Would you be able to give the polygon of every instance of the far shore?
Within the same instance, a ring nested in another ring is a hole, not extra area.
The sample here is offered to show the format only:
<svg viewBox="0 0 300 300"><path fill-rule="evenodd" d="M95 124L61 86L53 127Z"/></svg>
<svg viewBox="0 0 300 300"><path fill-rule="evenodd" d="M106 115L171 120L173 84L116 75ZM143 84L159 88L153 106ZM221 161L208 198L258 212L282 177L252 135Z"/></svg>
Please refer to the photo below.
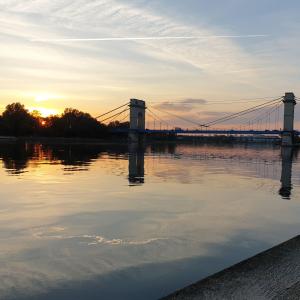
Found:
<svg viewBox="0 0 300 300"><path fill-rule="evenodd" d="M127 144L127 139L121 138L98 139L94 138L69 137L24 137L4 136L0 136L0 143L3 142L23 142L42 143L63 144L84 144L82 143L91 144L102 144L100 145L109 144Z"/></svg>

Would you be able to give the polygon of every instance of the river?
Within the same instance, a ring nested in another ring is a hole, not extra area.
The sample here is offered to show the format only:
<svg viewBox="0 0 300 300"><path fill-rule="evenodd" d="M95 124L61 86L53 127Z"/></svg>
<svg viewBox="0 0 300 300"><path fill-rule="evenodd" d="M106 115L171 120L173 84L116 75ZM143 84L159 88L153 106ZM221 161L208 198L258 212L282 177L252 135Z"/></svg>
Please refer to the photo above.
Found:
<svg viewBox="0 0 300 300"><path fill-rule="evenodd" d="M52 144L1 142L0 150L0 299L73 299L157 299L299 234L300 222L300 162L297 158L297 151L289 148L282 149L277 146L251 145L217 145L159 144L140 147L122 145Z"/></svg>

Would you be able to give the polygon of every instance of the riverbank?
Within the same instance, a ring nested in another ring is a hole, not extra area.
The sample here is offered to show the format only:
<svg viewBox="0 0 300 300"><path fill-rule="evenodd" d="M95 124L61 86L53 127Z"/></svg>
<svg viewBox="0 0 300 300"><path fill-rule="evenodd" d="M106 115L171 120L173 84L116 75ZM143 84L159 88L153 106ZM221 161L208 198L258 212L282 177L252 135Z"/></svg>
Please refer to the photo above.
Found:
<svg viewBox="0 0 300 300"><path fill-rule="evenodd" d="M162 300L201 299L268 299L300 299L300 235L296 237L235 265L176 292L162 299Z"/></svg>

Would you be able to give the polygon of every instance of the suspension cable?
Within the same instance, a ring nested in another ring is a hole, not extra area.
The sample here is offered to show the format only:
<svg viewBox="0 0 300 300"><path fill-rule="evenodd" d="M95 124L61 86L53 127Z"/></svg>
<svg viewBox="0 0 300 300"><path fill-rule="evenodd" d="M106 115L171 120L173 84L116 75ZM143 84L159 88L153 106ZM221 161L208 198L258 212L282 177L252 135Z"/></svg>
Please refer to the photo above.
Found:
<svg viewBox="0 0 300 300"><path fill-rule="evenodd" d="M262 120L264 115L268 113L270 113L270 114L275 110L276 110L279 105L280 107L280 104L276 102L274 106L271 106L271 108L269 110L265 111L257 116L257 117L251 120L247 119L249 120L241 125L243 125L249 122L249 121L253 123L257 121L261 121ZM265 108L264 106L262 109Z"/></svg>
<svg viewBox="0 0 300 300"><path fill-rule="evenodd" d="M125 114L125 118L124 116L120 121L119 119L120 124L122 122L129 117L129 114L127 114L126 116Z"/></svg>
<svg viewBox="0 0 300 300"><path fill-rule="evenodd" d="M229 120L233 118L239 117L246 114L256 111L260 109L262 109L266 107L271 106L276 103L274 102L277 101L281 98L277 98L279 99L275 99L269 102L264 103L250 108L233 114L226 116L210 122L206 123L206 125L211 125L216 123L220 123L221 121L225 121Z"/></svg>
<svg viewBox="0 0 300 300"><path fill-rule="evenodd" d="M223 100L225 101L219 100L209 100L203 99L203 102L195 103L182 100L166 101L154 101L151 103L160 104L173 104L192 105L198 105L196 104L202 105L221 104L238 104L242 103L257 102L267 101L276 98L274 97L260 97L262 98L256 97L258 98L241 99L233 100Z"/></svg>
<svg viewBox="0 0 300 300"><path fill-rule="evenodd" d="M278 112L279 109L282 104L283 103L276 103L276 104L269 109L270 110L265 111L259 115L254 119L251 120L247 119L249 120L241 125L244 126L248 123L249 129L251 124L253 129L253 125L256 124L259 130L265 117L269 117L269 120L271 116L275 111L275 128L277 128L278 120L277 118ZM270 120L269 121L270 123Z"/></svg>
<svg viewBox="0 0 300 300"><path fill-rule="evenodd" d="M149 114L152 118L154 122L154 130L155 128L155 121L160 122L158 123L162 123L160 119L158 117L157 118L155 114L152 114L154 113L149 110ZM167 126L169 126L168 123Z"/></svg>
<svg viewBox="0 0 300 300"><path fill-rule="evenodd" d="M199 123L185 118L177 115L173 113L171 113L167 111L152 107L153 108L159 111L170 115L177 118L192 124L202 127L206 127L206 125L205 124L201 124Z"/></svg>
<svg viewBox="0 0 300 300"><path fill-rule="evenodd" d="M257 105L253 107L236 113L223 117L207 123L204 125L209 126L214 125L231 119L236 118L241 116L258 110L263 108L274 104L276 100L277 101L280 102L279 99L282 99L282 97L275 99L259 105Z"/></svg>
<svg viewBox="0 0 300 300"><path fill-rule="evenodd" d="M153 115L157 117L156 118L167 125L167 126L171 126L172 125L168 122L164 120L160 117L148 107L147 106L148 111Z"/></svg>
<svg viewBox="0 0 300 300"><path fill-rule="evenodd" d="M104 119L105 120L100 120L102 123L110 119L120 115L121 114L129 110L129 108L128 108L124 110L111 116Z"/></svg>
<svg viewBox="0 0 300 300"><path fill-rule="evenodd" d="M128 111L128 109L126 110L124 112L124 110L116 114L109 119L109 123L110 122L116 121L114 120L119 121L117 120L116 119L120 116L127 111Z"/></svg>
<svg viewBox="0 0 300 300"><path fill-rule="evenodd" d="M253 122L257 120L256 119L262 123L262 122L264 118L268 118L268 123L269 121L268 125L270 130L271 116L275 111L275 127L277 126L276 123L277 123L276 120L276 112L281 105L282 104L278 104L274 107L270 109L272 110L267 111L262 115L266 117L257 118L253 120Z"/></svg>
<svg viewBox="0 0 300 300"><path fill-rule="evenodd" d="M129 103L128 101L127 103L116 108L111 110L96 117L96 119L101 118L101 117L106 115L119 109L128 105Z"/></svg>

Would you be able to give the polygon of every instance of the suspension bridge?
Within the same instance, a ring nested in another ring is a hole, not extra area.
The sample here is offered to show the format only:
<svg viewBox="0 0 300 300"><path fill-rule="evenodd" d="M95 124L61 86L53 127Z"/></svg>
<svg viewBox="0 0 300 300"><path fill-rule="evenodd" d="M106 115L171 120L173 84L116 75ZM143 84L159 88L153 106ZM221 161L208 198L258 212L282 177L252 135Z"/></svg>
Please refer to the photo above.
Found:
<svg viewBox="0 0 300 300"><path fill-rule="evenodd" d="M293 93L285 93L283 97L278 97L250 107L234 113L230 113L218 118L206 121L191 119L162 108L160 106L147 103L143 100L133 99L126 103L96 117L100 122L105 123L117 122L120 124L127 122L127 126L114 128L113 131L121 133L127 133L130 141L137 142L146 135L206 135L269 136L280 137L282 140L282 145L290 146L295 144L296 139L300 136L300 132L294 129L294 109L298 99ZM180 121L180 124L185 123L189 124L188 128L184 129L180 126L174 125L174 120ZM215 126L223 126L221 129ZM168 120L171 118L173 124Z"/></svg>

